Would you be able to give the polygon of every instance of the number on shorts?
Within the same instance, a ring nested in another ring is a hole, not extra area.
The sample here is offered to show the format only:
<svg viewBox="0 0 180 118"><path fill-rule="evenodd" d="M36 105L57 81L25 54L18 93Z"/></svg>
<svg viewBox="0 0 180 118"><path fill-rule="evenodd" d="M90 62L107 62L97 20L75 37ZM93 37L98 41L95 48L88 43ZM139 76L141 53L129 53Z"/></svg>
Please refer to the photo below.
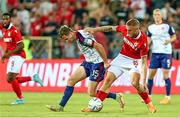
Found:
<svg viewBox="0 0 180 118"><path fill-rule="evenodd" d="M136 60L134 60L133 63L136 68L138 65L138 61Z"/></svg>
<svg viewBox="0 0 180 118"><path fill-rule="evenodd" d="M11 67L14 67L14 61L11 62Z"/></svg>
<svg viewBox="0 0 180 118"><path fill-rule="evenodd" d="M170 59L168 59L167 62L167 68L170 68L171 62L170 64Z"/></svg>
<svg viewBox="0 0 180 118"><path fill-rule="evenodd" d="M92 76L95 78L97 78L99 75L99 70L93 70Z"/></svg>

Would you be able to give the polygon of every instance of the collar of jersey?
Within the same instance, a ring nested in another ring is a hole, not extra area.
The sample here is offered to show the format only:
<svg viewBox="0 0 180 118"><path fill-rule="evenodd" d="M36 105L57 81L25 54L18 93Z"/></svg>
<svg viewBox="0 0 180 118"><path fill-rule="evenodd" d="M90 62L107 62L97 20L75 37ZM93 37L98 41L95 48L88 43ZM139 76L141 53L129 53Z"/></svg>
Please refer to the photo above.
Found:
<svg viewBox="0 0 180 118"><path fill-rule="evenodd" d="M10 24L8 28L8 30L14 25L11 23Z"/></svg>

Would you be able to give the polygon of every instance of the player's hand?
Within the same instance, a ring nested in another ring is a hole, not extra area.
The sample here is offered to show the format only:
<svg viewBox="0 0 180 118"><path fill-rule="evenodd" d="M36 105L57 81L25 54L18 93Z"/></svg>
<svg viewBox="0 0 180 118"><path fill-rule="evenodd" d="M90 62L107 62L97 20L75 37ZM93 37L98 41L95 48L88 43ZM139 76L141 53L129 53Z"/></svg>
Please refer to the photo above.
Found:
<svg viewBox="0 0 180 118"><path fill-rule="evenodd" d="M1 62L4 63L5 59L4 55L1 59Z"/></svg>
<svg viewBox="0 0 180 118"><path fill-rule="evenodd" d="M3 57L5 58L9 58L11 54L8 52L6 53L5 53Z"/></svg>
<svg viewBox="0 0 180 118"><path fill-rule="evenodd" d="M165 40L164 45L166 45L172 42L169 40Z"/></svg>
<svg viewBox="0 0 180 118"><path fill-rule="evenodd" d="M110 64L107 62L104 63L104 68L107 69L110 67Z"/></svg>
<svg viewBox="0 0 180 118"><path fill-rule="evenodd" d="M88 27L83 30L86 32L90 32L88 33L94 34L95 33L93 29L93 28Z"/></svg>
<svg viewBox="0 0 180 118"><path fill-rule="evenodd" d="M5 59L10 57L10 52L9 54L8 52L4 54L1 59L1 62L4 63Z"/></svg>

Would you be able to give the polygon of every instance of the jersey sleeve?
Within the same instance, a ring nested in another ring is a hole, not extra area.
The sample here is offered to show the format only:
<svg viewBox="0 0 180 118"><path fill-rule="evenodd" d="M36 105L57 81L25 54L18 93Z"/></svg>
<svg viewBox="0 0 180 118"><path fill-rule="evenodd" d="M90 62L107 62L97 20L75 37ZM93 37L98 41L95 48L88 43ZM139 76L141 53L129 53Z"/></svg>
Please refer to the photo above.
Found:
<svg viewBox="0 0 180 118"><path fill-rule="evenodd" d="M175 31L173 27L171 26L169 26L169 31L168 32L170 36L171 34L171 36L175 34Z"/></svg>
<svg viewBox="0 0 180 118"><path fill-rule="evenodd" d="M124 25L120 25L116 27L116 32L123 32L125 30L126 26Z"/></svg>
<svg viewBox="0 0 180 118"><path fill-rule="evenodd" d="M22 41L22 36L20 31L16 29L13 31L13 37L17 44Z"/></svg>
<svg viewBox="0 0 180 118"><path fill-rule="evenodd" d="M93 37L91 36L92 37L88 36L85 36L87 37L83 36L80 32L77 32L77 37L80 43L86 46L93 47L94 43Z"/></svg>
<svg viewBox="0 0 180 118"><path fill-rule="evenodd" d="M148 37L151 37L152 35L152 34L149 30L148 28L146 35L147 34Z"/></svg>
<svg viewBox="0 0 180 118"><path fill-rule="evenodd" d="M143 41L143 43L140 51L140 55L141 57L147 55L148 53L148 47L147 36L142 37L144 38Z"/></svg>

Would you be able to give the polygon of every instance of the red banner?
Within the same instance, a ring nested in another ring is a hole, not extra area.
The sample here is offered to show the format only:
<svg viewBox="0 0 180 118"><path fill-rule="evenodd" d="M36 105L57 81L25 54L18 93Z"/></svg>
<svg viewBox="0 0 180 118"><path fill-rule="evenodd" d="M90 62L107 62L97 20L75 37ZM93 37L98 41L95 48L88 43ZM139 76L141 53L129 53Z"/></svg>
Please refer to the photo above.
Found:
<svg viewBox="0 0 180 118"><path fill-rule="evenodd" d="M59 59L57 60L35 60L27 61L23 64L20 76L31 76L36 73L40 73L39 74L42 79L44 84L44 87L40 87L40 85L33 82L33 81L21 84L23 90L26 91L31 91L36 92L40 91L55 92L62 92L64 89L67 83L67 81L71 74L75 71L77 67L81 64L82 60L76 59ZM111 88L111 91L118 92L122 92L135 93L136 91L131 85L129 75L129 73L125 73L125 74L116 80ZM172 93L175 94L180 94L180 61L174 60L173 65L171 69L170 75L172 82ZM162 78L162 73L159 69L154 79L154 84L153 93L164 93L165 91L164 84L165 84ZM6 64L4 64L0 63L0 78L1 76L0 83L0 91L12 91L11 86L7 83L5 78L6 72ZM84 80L86 81L82 81L76 84L75 92L85 92L87 91L88 79Z"/></svg>

